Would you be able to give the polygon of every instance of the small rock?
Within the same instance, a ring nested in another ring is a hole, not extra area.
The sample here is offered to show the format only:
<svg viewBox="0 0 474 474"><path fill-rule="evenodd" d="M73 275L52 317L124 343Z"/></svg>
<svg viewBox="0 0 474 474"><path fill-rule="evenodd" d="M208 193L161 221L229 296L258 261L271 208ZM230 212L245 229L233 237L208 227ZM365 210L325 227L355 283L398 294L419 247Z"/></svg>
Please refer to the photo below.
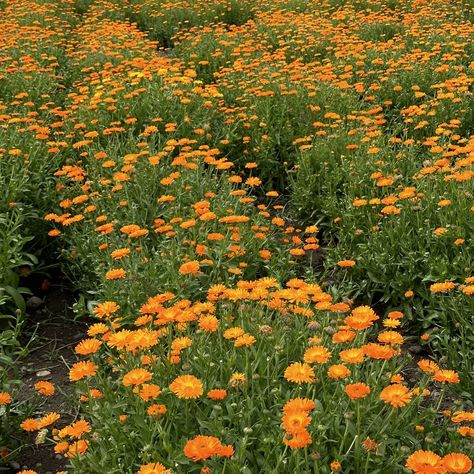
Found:
<svg viewBox="0 0 474 474"><path fill-rule="evenodd" d="M38 377L46 377L51 375L51 372L48 370L43 370L36 373L37 378Z"/></svg>
<svg viewBox="0 0 474 474"><path fill-rule="evenodd" d="M44 300L36 296L32 296L27 299L26 304L27 309L34 311L38 309L44 304Z"/></svg>
<svg viewBox="0 0 474 474"><path fill-rule="evenodd" d="M423 347L422 347L419 345L414 345L409 347L409 351L414 354L421 354L423 351Z"/></svg>

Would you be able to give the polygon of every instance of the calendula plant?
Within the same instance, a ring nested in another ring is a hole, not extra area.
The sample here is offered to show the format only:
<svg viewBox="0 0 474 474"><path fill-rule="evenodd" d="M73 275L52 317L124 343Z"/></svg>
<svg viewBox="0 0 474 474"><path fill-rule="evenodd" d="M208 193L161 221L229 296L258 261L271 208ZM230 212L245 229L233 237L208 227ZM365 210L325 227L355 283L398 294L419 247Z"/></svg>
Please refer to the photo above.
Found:
<svg viewBox="0 0 474 474"><path fill-rule="evenodd" d="M80 473L282 473L469 473L472 469L472 368L468 356L472 348L472 188L473 169L472 23L465 2L323 1L123 0L6 0L0 19L2 27L0 180L5 191L0 211L5 223L3 286L17 290L2 292L0 304L22 306L20 282L4 283L24 265L36 264L28 246L57 248L64 272L81 295L76 310L95 319L75 351L79 360L70 367L69 378L77 390L78 418L67 423L60 413L34 410L11 419L20 401L13 383L4 380L0 394L1 422L54 443L55 454L65 457L68 471ZM50 397L59 388L42 379L34 386L40 397Z"/></svg>

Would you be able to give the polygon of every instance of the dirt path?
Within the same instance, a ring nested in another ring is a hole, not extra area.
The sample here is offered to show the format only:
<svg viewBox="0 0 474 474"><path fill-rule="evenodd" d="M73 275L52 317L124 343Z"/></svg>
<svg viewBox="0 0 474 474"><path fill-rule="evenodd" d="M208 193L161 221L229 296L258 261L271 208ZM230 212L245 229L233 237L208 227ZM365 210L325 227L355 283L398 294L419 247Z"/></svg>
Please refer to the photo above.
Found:
<svg viewBox="0 0 474 474"><path fill-rule="evenodd" d="M29 315L27 331L34 341L30 344L31 349L27 356L21 361L21 370L24 387L22 394L25 401L40 397L41 403L37 410L43 414L49 412L56 412L61 414L61 420L58 426L62 426L74 420L77 416L78 407L70 402L74 391L68 380L69 367L77 360L74 351L75 346L84 336L87 324L74 321L72 306L75 301L74 295L60 284L50 286L44 297L44 303ZM26 440L31 443L24 448L12 466L11 473L15 473L20 469L29 469L38 470L47 474L62 470L66 464L65 457L55 454L51 443L47 441L40 444L35 444L35 434ZM54 384L56 389L55 394L49 397L38 396L33 385L40 380L46 380Z"/></svg>

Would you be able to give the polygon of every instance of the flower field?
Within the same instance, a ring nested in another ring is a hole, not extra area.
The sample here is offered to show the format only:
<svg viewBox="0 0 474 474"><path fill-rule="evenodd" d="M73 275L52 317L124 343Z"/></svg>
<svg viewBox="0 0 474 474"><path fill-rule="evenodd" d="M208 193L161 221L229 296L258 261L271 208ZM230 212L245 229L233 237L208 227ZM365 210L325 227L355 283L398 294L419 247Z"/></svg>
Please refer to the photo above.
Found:
<svg viewBox="0 0 474 474"><path fill-rule="evenodd" d="M0 225L0 458L0 471L29 474L54 472L49 465L31 465L23 455L25 448L44 445L63 461L64 472L83 474L226 473L278 473L431 474L473 472L474 446L474 276L472 263L474 256L474 10L470 1L292 0L4 0L0 2ZM81 342L74 346L75 360L68 364L68 387L57 386L44 376L31 386L36 395L25 401L21 359L31 348L24 342L33 318L25 302L32 293L28 277L58 266L77 296L75 315L88 323ZM48 409L47 399L72 387L74 394L68 414Z"/></svg>

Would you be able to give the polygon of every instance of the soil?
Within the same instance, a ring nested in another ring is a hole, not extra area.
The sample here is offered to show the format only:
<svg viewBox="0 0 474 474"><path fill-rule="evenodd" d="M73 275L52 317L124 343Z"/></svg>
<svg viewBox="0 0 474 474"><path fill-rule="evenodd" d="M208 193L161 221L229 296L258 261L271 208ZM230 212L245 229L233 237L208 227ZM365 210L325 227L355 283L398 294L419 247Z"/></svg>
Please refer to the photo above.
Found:
<svg viewBox="0 0 474 474"><path fill-rule="evenodd" d="M69 367L77 361L74 351L75 345L84 337L86 329L86 323L74 321L72 306L76 299L73 293L60 283L52 286L38 295L44 302L27 316L26 338L24 344L33 336L31 348L28 354L21 362L22 379L24 386L22 393L24 400L32 398L35 394L34 384L40 380L46 380L54 384L56 389L55 394L49 397L40 397L44 400L38 409L39 413L56 412L62 415L56 426L61 427L74 421L78 415L77 410L70 401L73 396L73 388L68 379ZM22 469L31 469L46 474L63 470L68 462L63 456L54 453L53 444L48 441L35 445L35 432L30 437L25 440L28 444L11 465L8 474L13 474Z"/></svg>

